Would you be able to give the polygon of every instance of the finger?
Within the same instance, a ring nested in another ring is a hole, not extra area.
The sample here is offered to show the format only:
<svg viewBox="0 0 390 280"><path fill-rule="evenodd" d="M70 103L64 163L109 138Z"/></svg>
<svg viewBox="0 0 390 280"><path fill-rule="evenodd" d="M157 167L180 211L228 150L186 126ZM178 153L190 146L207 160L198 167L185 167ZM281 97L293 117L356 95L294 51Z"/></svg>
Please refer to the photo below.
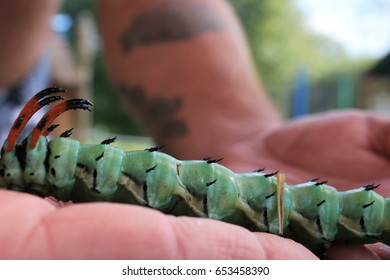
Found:
<svg viewBox="0 0 390 280"><path fill-rule="evenodd" d="M3 201L8 201L7 209L11 215L7 218L0 216L5 223L5 227L0 231L0 258L51 259L276 259L312 259L316 257L301 245L289 240L268 234L252 233L241 227L207 219L182 217L178 218L162 214L156 211L142 207L105 203L96 203L72 205L61 208L57 210L48 202L31 196L9 192L0 192L0 206ZM18 212L17 208L24 208ZM1 210L2 216L5 212Z"/></svg>
<svg viewBox="0 0 390 280"><path fill-rule="evenodd" d="M368 246L363 245L359 244L332 244L328 252L328 256L330 259L337 260L371 260L380 259L380 256L373 250Z"/></svg>
<svg viewBox="0 0 390 280"><path fill-rule="evenodd" d="M374 243L376 244L372 244L366 245L369 249L376 253L381 259L386 260L390 260L390 246L386 245L382 243Z"/></svg>
<svg viewBox="0 0 390 280"><path fill-rule="evenodd" d="M258 259L283 260L293 259L300 260L309 260L318 259L312 252L302 245L290 239L280 237L269 234L261 233L255 233L259 245L263 250L263 255Z"/></svg>
<svg viewBox="0 0 390 280"><path fill-rule="evenodd" d="M370 135L370 145L371 149L379 155L386 159L390 159L390 119L386 116L381 115L377 114L368 114L367 125L369 132L366 134Z"/></svg>
<svg viewBox="0 0 390 280"><path fill-rule="evenodd" d="M38 198L31 195L23 194L11 191L0 190L0 219L1 223L0 230L0 259L13 259L23 255L23 251L26 245L30 243L29 236L31 236L31 231L41 222L44 217L50 215L56 211L54 206Z"/></svg>
<svg viewBox="0 0 390 280"><path fill-rule="evenodd" d="M201 219L180 217L173 219L173 226L177 243L184 258L189 259L317 259L313 254L300 244L288 239L265 233L253 233L241 227L232 225L225 223L208 219Z"/></svg>

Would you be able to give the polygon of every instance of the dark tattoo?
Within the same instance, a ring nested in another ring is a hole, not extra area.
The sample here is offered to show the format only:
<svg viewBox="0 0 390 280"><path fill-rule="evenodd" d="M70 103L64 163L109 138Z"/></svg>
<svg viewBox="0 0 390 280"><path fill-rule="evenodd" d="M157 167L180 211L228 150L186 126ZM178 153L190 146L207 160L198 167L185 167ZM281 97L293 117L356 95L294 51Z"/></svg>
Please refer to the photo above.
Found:
<svg viewBox="0 0 390 280"><path fill-rule="evenodd" d="M124 100L129 103L130 106L135 109L148 126L158 128L158 133L161 138L169 140L174 137L180 137L185 135L188 131L187 124L182 120L175 119L174 114L179 111L182 106L183 101L179 96L171 99L161 98L148 99L145 90L140 86L131 86L119 85L117 88L119 93Z"/></svg>
<svg viewBox="0 0 390 280"><path fill-rule="evenodd" d="M124 53L129 53L137 46L171 42L173 41L189 39L205 32L214 32L223 28L224 22L204 4L194 3L175 3L168 1L168 2L135 17L132 23L123 33L120 39L121 46Z"/></svg>

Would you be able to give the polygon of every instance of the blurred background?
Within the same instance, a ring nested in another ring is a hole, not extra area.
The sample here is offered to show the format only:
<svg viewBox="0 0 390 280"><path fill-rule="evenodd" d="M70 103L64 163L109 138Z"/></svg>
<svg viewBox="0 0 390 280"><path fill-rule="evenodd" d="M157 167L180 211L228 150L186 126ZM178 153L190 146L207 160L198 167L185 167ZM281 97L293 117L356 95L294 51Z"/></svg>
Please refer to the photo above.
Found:
<svg viewBox="0 0 390 280"><path fill-rule="evenodd" d="M293 118L322 111L352 108L361 108L390 115L390 0L279 0L275 1L259 0L229 0L239 17L247 36L257 68L259 76L272 98L275 105L285 118ZM101 53L93 0L64 0L61 11L53 18L52 24L55 35L50 48L53 73L53 84L60 85L71 90L73 94L93 99L94 107L91 118L72 116L77 119L78 125L79 137L87 141L99 141L107 136L120 135L120 142L150 145L150 141L137 126L119 102L106 73Z"/></svg>

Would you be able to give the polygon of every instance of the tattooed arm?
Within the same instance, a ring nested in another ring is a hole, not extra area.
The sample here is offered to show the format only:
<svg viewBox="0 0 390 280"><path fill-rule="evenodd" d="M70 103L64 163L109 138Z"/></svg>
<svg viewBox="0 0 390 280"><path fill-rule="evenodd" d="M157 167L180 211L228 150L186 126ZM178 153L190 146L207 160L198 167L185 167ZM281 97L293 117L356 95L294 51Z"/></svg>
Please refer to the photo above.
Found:
<svg viewBox="0 0 390 280"><path fill-rule="evenodd" d="M368 183L376 182L385 185L390 182L389 159L390 149L389 132L390 123L388 119L357 111L338 114L333 113L290 122L282 123L257 79L245 41L235 17L226 2L219 0L177 0L115 1L101 0L99 7L105 54L112 77L123 99L159 144L167 144L164 151L180 158L196 159L208 156L224 159L222 163L236 171L248 171L263 167L270 171L279 170L285 172L289 183L297 183L320 176L340 190L358 187ZM372 246L351 246L347 248L331 248L330 256L334 258L362 258L358 251L376 256L380 250L388 252L389 248L376 249ZM377 191L387 197L390 193L390 187L382 187Z"/></svg>
<svg viewBox="0 0 390 280"><path fill-rule="evenodd" d="M296 121L282 122L269 101L255 74L246 43L236 18L224 0L181 0L113 1L101 0L99 5L102 32L107 60L113 79L126 103L159 144L165 144L164 152L180 158L197 159L207 156L224 159L221 163L236 171L249 171L264 167L271 171L280 170L286 173L289 183L297 183L319 176L323 177L340 190L357 187L382 178L390 181L389 149L389 119L359 111L324 114ZM382 188L379 192L383 195L390 195L390 188Z"/></svg>
<svg viewBox="0 0 390 280"><path fill-rule="evenodd" d="M272 126L280 120L268 100L256 76L249 53L239 26L229 6L223 1L196 0L142 1L100 1L99 9L100 13L101 30L104 40L104 47L109 69L123 99L158 143L167 145L165 151L175 156L192 159L206 156L227 157L226 147L231 147L233 142L253 134L266 126Z"/></svg>

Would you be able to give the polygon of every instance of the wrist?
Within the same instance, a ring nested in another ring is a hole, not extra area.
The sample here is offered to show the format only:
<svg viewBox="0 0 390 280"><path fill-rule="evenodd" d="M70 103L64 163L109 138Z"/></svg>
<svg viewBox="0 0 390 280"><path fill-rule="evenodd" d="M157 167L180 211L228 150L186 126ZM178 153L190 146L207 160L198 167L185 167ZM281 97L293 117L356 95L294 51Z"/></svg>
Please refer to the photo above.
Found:
<svg viewBox="0 0 390 280"><path fill-rule="evenodd" d="M215 158L226 157L232 150L242 146L242 143L249 143L251 139L259 139L271 129L281 124L282 120L267 100L256 100L250 104L246 103L244 98L217 107L207 108L208 104L219 104L211 102L195 108L189 105L188 111L184 110L176 117L182 121L186 129L184 134L168 139L164 139L155 134L155 139L161 144L166 144L166 152L176 157L184 159L195 159L209 156Z"/></svg>

